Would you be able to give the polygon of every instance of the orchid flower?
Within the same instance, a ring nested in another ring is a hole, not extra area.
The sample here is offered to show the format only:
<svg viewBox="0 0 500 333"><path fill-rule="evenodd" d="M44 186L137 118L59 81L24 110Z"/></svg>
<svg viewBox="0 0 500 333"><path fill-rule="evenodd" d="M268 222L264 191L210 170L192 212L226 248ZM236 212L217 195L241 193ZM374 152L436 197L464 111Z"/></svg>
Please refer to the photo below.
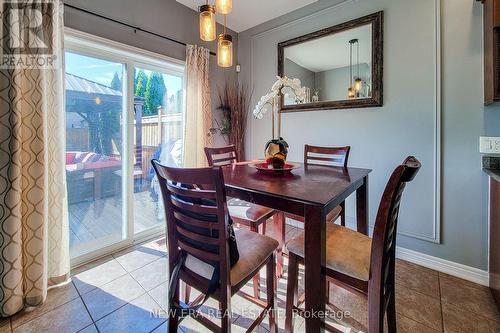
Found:
<svg viewBox="0 0 500 333"><path fill-rule="evenodd" d="M277 76L277 81L272 85L271 92L263 96L257 104L253 112L254 117L258 119L262 119L264 115L268 110L268 106L272 109L275 105L280 94L285 94L284 89L289 89L293 92L296 97L296 101L299 103L303 102L306 98L306 88L301 86L301 80L296 78L292 79L285 76L283 77Z"/></svg>

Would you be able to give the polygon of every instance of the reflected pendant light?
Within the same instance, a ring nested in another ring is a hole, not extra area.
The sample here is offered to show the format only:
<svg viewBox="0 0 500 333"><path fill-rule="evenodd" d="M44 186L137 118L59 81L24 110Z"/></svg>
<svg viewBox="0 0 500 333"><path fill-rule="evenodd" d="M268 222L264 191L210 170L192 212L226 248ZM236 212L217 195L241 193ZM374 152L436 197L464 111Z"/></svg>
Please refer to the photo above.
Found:
<svg viewBox="0 0 500 333"><path fill-rule="evenodd" d="M224 16L224 32L218 36L218 50L217 54L218 60L218 65L221 67L231 67L233 64L233 44L231 35L227 34L226 29L226 16Z"/></svg>
<svg viewBox="0 0 500 333"><path fill-rule="evenodd" d="M356 40L356 44L357 48L356 52L357 54L357 73L356 78L354 82L354 89L356 93L356 97L359 97L360 92L362 88L362 81L360 77L360 70L359 51L359 40Z"/></svg>
<svg viewBox="0 0 500 333"><path fill-rule="evenodd" d="M361 89L361 81L359 78L359 46L358 39L351 39L349 42L349 80L348 95L348 99L352 99L356 98L359 94L358 94ZM357 44L357 55L358 59L357 64L357 75L358 75L354 81L353 72L353 48L354 44Z"/></svg>
<svg viewBox="0 0 500 333"><path fill-rule="evenodd" d="M216 14L215 6L209 5L207 0L207 5L200 6L200 13L199 17L200 25L200 38L204 41L214 41L216 38L216 22L215 18Z"/></svg>
<svg viewBox="0 0 500 333"><path fill-rule="evenodd" d="M233 1L231 0L216 0L216 11L221 14L226 15L230 13L231 13L232 9Z"/></svg>

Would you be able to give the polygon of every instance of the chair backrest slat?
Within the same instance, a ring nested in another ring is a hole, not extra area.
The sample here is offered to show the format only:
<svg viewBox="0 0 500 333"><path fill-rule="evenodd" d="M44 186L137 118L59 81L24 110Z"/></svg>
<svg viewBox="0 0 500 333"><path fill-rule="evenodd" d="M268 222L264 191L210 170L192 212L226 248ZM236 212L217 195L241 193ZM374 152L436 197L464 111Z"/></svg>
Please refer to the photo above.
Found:
<svg viewBox="0 0 500 333"><path fill-rule="evenodd" d="M167 187L169 191L178 195L188 197L200 199L216 200L216 197L213 191L209 191L200 189L185 189L175 185L171 184L167 184Z"/></svg>
<svg viewBox="0 0 500 333"><path fill-rule="evenodd" d="M212 265L219 268L221 285L229 285L229 253L227 244L229 220L222 170L218 167L191 169L172 168L161 165L159 161L153 159L152 163L157 175L164 203L167 226L167 234L169 254L169 264L170 274L175 266L182 251Z"/></svg>
<svg viewBox="0 0 500 333"><path fill-rule="evenodd" d="M377 289L369 291L376 293L386 300L390 295L385 294L393 289L395 270L395 258L396 246L397 226L402 195L407 183L413 180L418 172L421 166L420 162L414 157L410 156L399 166L393 172L387 184L381 199L373 233L371 258L370 279L370 288Z"/></svg>
<svg viewBox="0 0 500 333"><path fill-rule="evenodd" d="M209 166L221 166L230 165L237 162L238 158L236 148L233 144L225 147L205 147L205 152Z"/></svg>
<svg viewBox="0 0 500 333"><path fill-rule="evenodd" d="M350 150L350 146L342 147L321 147L317 146L305 145L304 150L304 165L323 165L336 166L347 167Z"/></svg>
<svg viewBox="0 0 500 333"><path fill-rule="evenodd" d="M199 259L204 260L215 262L220 262L221 260L220 256L217 254L201 250L195 247L189 245L181 240L178 240L178 244L179 248L196 257Z"/></svg>
<svg viewBox="0 0 500 333"><path fill-rule="evenodd" d="M203 220L199 220L195 218L191 217L188 216L178 211L174 211L174 217L179 221L183 223L188 224L194 227L201 228L213 229L214 230L218 228L218 223L216 222L210 223L212 222L207 222Z"/></svg>
<svg viewBox="0 0 500 333"><path fill-rule="evenodd" d="M172 197L172 204L176 207L182 210L187 211L192 211L192 212L200 214L215 215L217 214L217 208L212 206L208 206L201 204L195 204L186 202L174 197L173 199Z"/></svg>
<svg viewBox="0 0 500 333"><path fill-rule="evenodd" d="M181 225L177 224L176 229L177 232L182 235L186 237L191 239L195 239L195 238L199 241L209 244L216 245L218 245L219 241L219 237L210 237L195 233L188 230L181 226Z"/></svg>

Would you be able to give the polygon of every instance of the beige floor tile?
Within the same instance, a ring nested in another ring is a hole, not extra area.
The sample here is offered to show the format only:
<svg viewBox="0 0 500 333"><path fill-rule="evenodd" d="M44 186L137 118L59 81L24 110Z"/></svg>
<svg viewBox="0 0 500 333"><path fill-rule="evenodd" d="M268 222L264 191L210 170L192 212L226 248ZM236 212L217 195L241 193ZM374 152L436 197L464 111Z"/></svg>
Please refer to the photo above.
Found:
<svg viewBox="0 0 500 333"><path fill-rule="evenodd" d="M81 295L86 293L94 289L112 281L126 274L126 270L114 259L108 256L107 261L100 261L99 265L91 267L89 270L83 271L73 276L73 282Z"/></svg>
<svg viewBox="0 0 500 333"><path fill-rule="evenodd" d="M147 294L145 294L96 322L96 324L100 332L113 333L148 333L166 321L166 318L162 317L154 316L152 314L159 310L159 305Z"/></svg>
<svg viewBox="0 0 500 333"><path fill-rule="evenodd" d="M88 314L81 299L78 298L40 316L14 329L13 332L17 333L32 332L59 332L70 333L77 332L92 324L92 320Z"/></svg>
<svg viewBox="0 0 500 333"><path fill-rule="evenodd" d="M456 306L443 301L442 308L443 306L443 313L444 331L447 332L480 333L500 332L500 323L478 315L469 311L465 310L460 306Z"/></svg>
<svg viewBox="0 0 500 333"><path fill-rule="evenodd" d="M458 306L462 309L494 320L500 321L500 316L493 298L489 289L470 286L469 284L458 283L454 280L445 278L440 280L442 301Z"/></svg>
<svg viewBox="0 0 500 333"><path fill-rule="evenodd" d="M439 277L441 281L447 281L454 284L461 285L465 285L473 288L480 289L489 289L488 287L463 279L453 276L443 273L439 272Z"/></svg>
<svg viewBox="0 0 500 333"><path fill-rule="evenodd" d="M162 257L145 266L138 269L129 274L144 288L144 289L148 291L167 281L168 277L168 260L166 257Z"/></svg>
<svg viewBox="0 0 500 333"><path fill-rule="evenodd" d="M55 308L72 300L79 297L78 293L72 282L68 284L57 288L51 289L48 291L47 300L41 305L37 307L26 308L21 312L17 314L12 317L12 327L14 328L19 326L54 309Z"/></svg>
<svg viewBox="0 0 500 333"><path fill-rule="evenodd" d="M0 318L0 333L10 333L11 331L11 322L10 318Z"/></svg>
<svg viewBox="0 0 500 333"><path fill-rule="evenodd" d="M159 305L163 310L167 310L168 308L168 288L169 286L167 282L165 282L149 291L148 292L148 293Z"/></svg>
<svg viewBox="0 0 500 333"><path fill-rule="evenodd" d="M330 302L336 307L332 310L337 312L336 318L345 317L338 321L346 326L353 328L356 331L367 331L368 315L368 309L367 300L361 296L350 292L340 287L330 284Z"/></svg>
<svg viewBox="0 0 500 333"><path fill-rule="evenodd" d="M429 269L399 260L396 263L396 282L404 287L412 289L435 298L440 298L439 280L437 272Z"/></svg>
<svg viewBox="0 0 500 333"><path fill-rule="evenodd" d="M397 284L396 289L396 312L402 315L436 330L442 330L442 321L440 300L407 288Z"/></svg>
<svg viewBox="0 0 500 333"><path fill-rule="evenodd" d="M93 324L80 331L77 333L98 333L98 331L95 325L96 324Z"/></svg>
<svg viewBox="0 0 500 333"><path fill-rule="evenodd" d="M401 315L397 315L397 329L398 333L416 333L414 332L423 333L436 333L441 332L441 331L433 329L415 321L411 319Z"/></svg>
<svg viewBox="0 0 500 333"><path fill-rule="evenodd" d="M131 276L127 274L82 296L82 298L85 303L92 318L96 321L124 305L128 302L140 296L146 292Z"/></svg>
<svg viewBox="0 0 500 333"><path fill-rule="evenodd" d="M150 263L157 260L162 257L166 256L166 252L153 248L146 246L142 245L133 248L125 250L113 255L113 256L127 272L132 272L140 268L145 266Z"/></svg>

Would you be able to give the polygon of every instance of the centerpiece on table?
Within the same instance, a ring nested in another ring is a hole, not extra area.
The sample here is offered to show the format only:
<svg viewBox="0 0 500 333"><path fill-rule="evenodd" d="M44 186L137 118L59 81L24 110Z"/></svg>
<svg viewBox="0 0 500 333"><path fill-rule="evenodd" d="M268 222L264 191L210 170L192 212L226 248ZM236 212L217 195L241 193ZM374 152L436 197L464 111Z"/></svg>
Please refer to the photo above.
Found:
<svg viewBox="0 0 500 333"><path fill-rule="evenodd" d="M265 113L270 109L271 112L272 138L265 146L265 156L266 162L269 168L273 168L277 170L283 170L286 164L286 160L288 152L289 145L281 136L281 115L280 111L281 95L288 95L293 94L297 103L301 103L305 101L306 97L306 89L301 86L301 81L296 78L292 79L285 76L283 77L277 76L277 80L273 85L270 92L262 97L254 109L253 114L256 119L263 119Z"/></svg>

